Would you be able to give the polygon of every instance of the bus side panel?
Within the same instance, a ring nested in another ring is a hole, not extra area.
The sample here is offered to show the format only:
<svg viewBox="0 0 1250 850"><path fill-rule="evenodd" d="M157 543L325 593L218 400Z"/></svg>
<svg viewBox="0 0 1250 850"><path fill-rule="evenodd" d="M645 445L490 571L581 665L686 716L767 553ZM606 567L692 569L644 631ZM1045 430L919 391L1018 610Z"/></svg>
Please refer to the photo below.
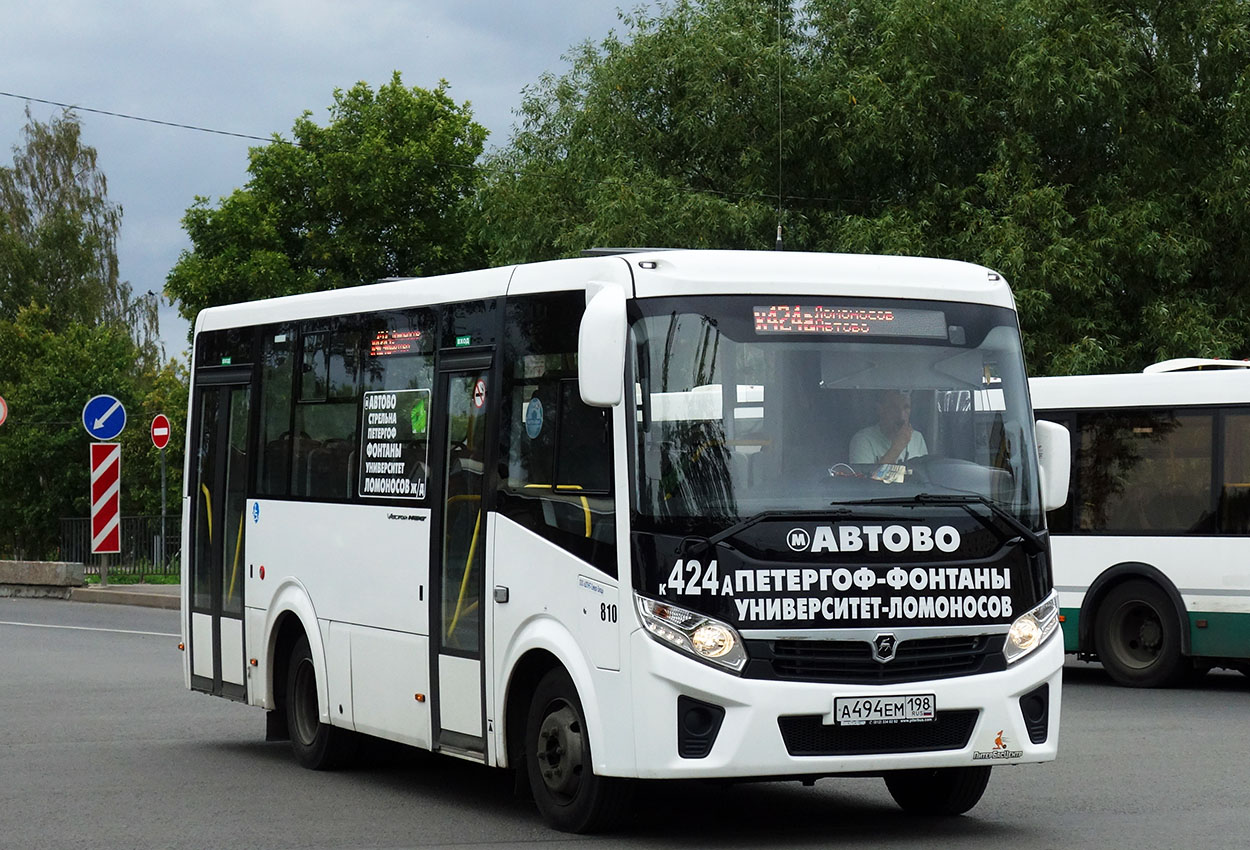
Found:
<svg viewBox="0 0 1250 850"><path fill-rule="evenodd" d="M430 690L428 660L429 656L429 638L422 636L335 623L350 635L350 702L354 709L354 728L358 731L427 749L431 748L431 718L428 700L417 701L417 695L426 696ZM339 710L338 703L331 703L331 715ZM396 659L408 659L409 663L395 664ZM411 659L421 659L421 663L411 663Z"/></svg>
<svg viewBox="0 0 1250 850"><path fill-rule="evenodd" d="M274 587L285 577L295 577L306 588L319 619L356 624L428 636L428 586L430 539L430 510L425 508L261 500L251 500L248 514L246 599L251 607L268 608Z"/></svg>
<svg viewBox="0 0 1250 850"><path fill-rule="evenodd" d="M311 643L318 676L322 721L414 744L430 746L429 703L418 703L415 694L429 694L428 599L429 509L269 500L251 500L248 507L246 545L246 598L249 610L261 613L264 652L259 658L251 685L250 702L270 708L276 704L273 689L285 687L286 670L272 669L276 625L282 610L296 611Z"/></svg>
<svg viewBox="0 0 1250 850"><path fill-rule="evenodd" d="M1250 658L1250 613L1246 612L1246 600L1233 601L1223 598L1196 598L1192 605L1197 610L1188 614L1191 630L1192 650L1194 655L1216 658ZM1236 604L1239 610L1225 611L1220 609Z"/></svg>
<svg viewBox="0 0 1250 850"><path fill-rule="evenodd" d="M1192 654L1217 657L1244 657L1250 654L1250 573L1239 567L1250 558L1250 538L1233 536L1151 536L1051 535L1054 577L1065 617L1065 649L1076 652L1075 636L1086 591L1106 570L1120 563L1133 562L1150 565L1173 580L1187 610L1177 613L1190 623L1189 635ZM1086 613L1096 620L1098 612L1092 609ZM1092 645L1078 648L1092 652ZM1206 621L1206 627L1198 627L1198 621Z"/></svg>
<svg viewBox="0 0 1250 850"><path fill-rule="evenodd" d="M491 515L494 531L493 584L509 588L509 602L492 605L492 708L488 715L494 719L496 764L506 761L505 737L524 733L516 729L503 729L510 677L519 660L530 650L544 650L559 659L573 680L584 710L593 752L595 772L601 775L633 776L634 766L633 712L627 676L611 668L620 667L620 630L635 620L629 612L615 611L615 623L607 607L618 596L618 582L506 517Z"/></svg>

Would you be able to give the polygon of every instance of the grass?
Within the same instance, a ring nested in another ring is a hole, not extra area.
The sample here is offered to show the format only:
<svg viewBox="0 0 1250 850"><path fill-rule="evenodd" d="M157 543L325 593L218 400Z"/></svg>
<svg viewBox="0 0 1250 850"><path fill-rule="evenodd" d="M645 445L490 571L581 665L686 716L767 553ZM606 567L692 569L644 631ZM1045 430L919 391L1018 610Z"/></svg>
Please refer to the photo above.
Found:
<svg viewBox="0 0 1250 850"><path fill-rule="evenodd" d="M108 578L110 585L151 584L176 585L180 583L180 576L176 574L167 575L159 574L148 574L144 575L134 574L121 574L110 568ZM86 584L98 584L100 580L99 575L89 574L84 577Z"/></svg>

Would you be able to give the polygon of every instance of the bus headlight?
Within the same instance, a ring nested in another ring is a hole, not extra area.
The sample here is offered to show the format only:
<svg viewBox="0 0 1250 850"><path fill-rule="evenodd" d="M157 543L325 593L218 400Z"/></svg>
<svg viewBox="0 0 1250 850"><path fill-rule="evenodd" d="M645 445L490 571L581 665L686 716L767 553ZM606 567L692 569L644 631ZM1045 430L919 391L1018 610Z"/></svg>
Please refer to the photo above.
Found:
<svg viewBox="0 0 1250 850"><path fill-rule="evenodd" d="M646 598L636 594L637 605L643 625L652 637L697 659L739 673L745 665L747 658L742 639L731 626L702 614L661 601Z"/></svg>
<svg viewBox="0 0 1250 850"><path fill-rule="evenodd" d="M1015 620L1009 629L1004 648L1004 653L1009 664L1025 656L1044 643L1059 627L1059 605L1057 592L1053 591L1041 603Z"/></svg>

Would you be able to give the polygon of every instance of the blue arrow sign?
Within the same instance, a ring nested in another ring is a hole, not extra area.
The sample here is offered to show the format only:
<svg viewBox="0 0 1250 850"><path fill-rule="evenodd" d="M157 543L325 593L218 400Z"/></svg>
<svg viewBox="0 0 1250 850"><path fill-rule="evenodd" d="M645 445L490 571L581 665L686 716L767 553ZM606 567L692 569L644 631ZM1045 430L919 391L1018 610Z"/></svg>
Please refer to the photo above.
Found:
<svg viewBox="0 0 1250 850"><path fill-rule="evenodd" d="M121 433L126 423L126 414L121 402L111 395L103 394L92 397L84 406L82 413L82 420L84 427L90 436L97 440L106 441L114 439Z"/></svg>

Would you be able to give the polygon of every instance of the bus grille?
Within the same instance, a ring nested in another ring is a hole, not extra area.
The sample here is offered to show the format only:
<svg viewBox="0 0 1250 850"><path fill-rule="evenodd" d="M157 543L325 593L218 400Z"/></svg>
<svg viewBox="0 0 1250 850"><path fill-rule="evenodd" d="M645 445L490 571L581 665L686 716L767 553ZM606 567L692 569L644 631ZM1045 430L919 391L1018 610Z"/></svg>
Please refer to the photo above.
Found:
<svg viewBox="0 0 1250 850"><path fill-rule="evenodd" d="M885 684L965 676L1005 670L1005 659L1002 653L1005 635L983 635L905 639L898 644L894 658L884 664L873 659L871 643L863 641L812 640L752 640L745 643L751 660L744 671L747 678L854 684Z"/></svg>
<svg viewBox="0 0 1250 850"><path fill-rule="evenodd" d="M821 756L882 754L963 749L970 738L979 714L977 709L938 711L935 721L852 726L825 725L822 715L787 716L779 717L778 722L788 753L793 756Z"/></svg>

